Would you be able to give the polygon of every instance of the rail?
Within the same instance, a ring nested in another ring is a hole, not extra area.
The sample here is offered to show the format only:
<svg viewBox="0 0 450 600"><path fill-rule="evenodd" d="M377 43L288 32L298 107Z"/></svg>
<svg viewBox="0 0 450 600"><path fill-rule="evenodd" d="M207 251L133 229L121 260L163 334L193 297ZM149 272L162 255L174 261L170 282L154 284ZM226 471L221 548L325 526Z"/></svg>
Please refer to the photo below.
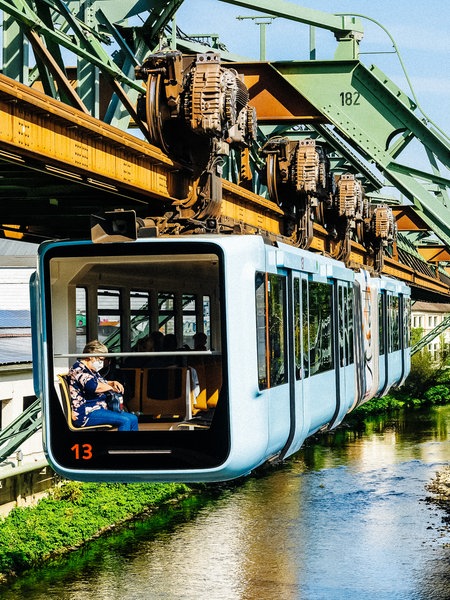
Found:
<svg viewBox="0 0 450 600"><path fill-rule="evenodd" d="M450 314L439 324L432 330L422 337L415 345L411 347L411 356L415 354L423 349L432 341L439 335L450 327Z"/></svg>
<svg viewBox="0 0 450 600"><path fill-rule="evenodd" d="M0 463L4 462L8 457L20 447L23 442L36 432L40 430L42 425L41 404L39 400L37 400L32 404L17 418L5 428L0 431Z"/></svg>

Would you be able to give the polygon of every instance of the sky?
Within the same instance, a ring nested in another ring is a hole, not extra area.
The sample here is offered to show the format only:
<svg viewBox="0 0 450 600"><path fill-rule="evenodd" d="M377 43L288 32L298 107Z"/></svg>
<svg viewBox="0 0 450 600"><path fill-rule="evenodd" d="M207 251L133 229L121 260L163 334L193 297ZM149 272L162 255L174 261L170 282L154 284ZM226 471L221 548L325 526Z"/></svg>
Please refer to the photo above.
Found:
<svg viewBox="0 0 450 600"><path fill-rule="evenodd" d="M401 90L418 103L420 110L415 111L416 116L435 126L446 138L450 145L450 3L439 0L418 1L405 0L290 0L291 4L332 14L342 13L359 16L365 33L359 47L361 62L368 66L374 64L392 80ZM185 0L176 15L177 26L186 34L197 33L217 33L230 52L251 59L258 60L260 51L260 29L254 20L247 19L241 20L236 17L262 15L264 11L247 9L230 4L223 0ZM309 60L309 26L281 18L276 18L266 28L266 60ZM429 173L433 173L433 167L423 145L414 139L395 160L401 164ZM337 44L333 33L325 29L316 28L317 60L328 60L333 58ZM397 188L387 182L382 174L372 165L367 165L385 184L381 194L404 203L409 203ZM450 165L444 166L438 161L440 175L450 180ZM401 57L400 61L388 33L393 39ZM406 78L401 63L406 68ZM409 88L408 79L414 91Z"/></svg>
<svg viewBox="0 0 450 600"><path fill-rule="evenodd" d="M292 4L333 14L342 13L363 14L382 24L395 40L420 105L426 116L446 133L450 134L450 4L441 0L428 0L424 2L405 0L292 0ZM185 0L177 15L177 25L186 33L218 33L229 51L254 59L259 59L259 28L251 19L239 20L235 17L264 14L260 11L246 9L218 0ZM412 96L397 56L393 51L393 45L387 34L378 26L369 20L361 19L364 29L364 38L360 45L360 59L365 65L375 64L407 94ZM309 31L306 25L278 18L266 27L266 60L307 60L309 56ZM332 59L336 47L336 42L332 33L321 29L316 32L317 59Z"/></svg>

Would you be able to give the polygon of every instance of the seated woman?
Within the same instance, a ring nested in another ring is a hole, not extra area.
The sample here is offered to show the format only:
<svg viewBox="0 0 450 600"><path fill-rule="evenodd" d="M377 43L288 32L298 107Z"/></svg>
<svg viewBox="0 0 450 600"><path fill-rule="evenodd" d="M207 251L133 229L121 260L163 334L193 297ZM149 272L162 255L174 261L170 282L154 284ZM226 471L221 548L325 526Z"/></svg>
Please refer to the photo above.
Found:
<svg viewBox="0 0 450 600"><path fill-rule="evenodd" d="M76 361L69 371L70 383L70 393L73 421L78 426L107 424L117 427L119 431L138 431L138 420L136 415L122 411L118 412L108 409L108 400L115 394L123 394L124 390L123 385L117 381L107 381L100 375L100 371L103 367L104 358L100 356L91 356ZM93 353L98 354L107 353L108 349L96 339L87 344L83 350L83 354Z"/></svg>

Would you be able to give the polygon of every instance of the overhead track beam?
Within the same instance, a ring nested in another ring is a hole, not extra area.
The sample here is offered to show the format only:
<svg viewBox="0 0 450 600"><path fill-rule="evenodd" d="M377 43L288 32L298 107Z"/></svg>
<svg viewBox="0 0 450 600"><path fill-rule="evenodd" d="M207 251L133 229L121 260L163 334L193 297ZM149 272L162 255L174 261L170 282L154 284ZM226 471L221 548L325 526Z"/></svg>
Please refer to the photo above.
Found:
<svg viewBox="0 0 450 600"><path fill-rule="evenodd" d="M312 26L326 29L334 33L338 43L338 47L334 58L356 59L359 54L359 43L363 36L363 28L359 19L355 17L335 15L312 9L299 6L293 3L282 0L259 0L255 1L249 0L219 0L226 3L258 11L262 11L270 16L280 17Z"/></svg>
<svg viewBox="0 0 450 600"><path fill-rule="evenodd" d="M285 78L290 85L333 125L336 132L366 159L371 160L390 182L413 203L415 208L430 228L446 245L450 246L450 210L447 205L447 193L450 188L450 181L435 172L437 163L450 169L450 147L444 139L414 114L415 104L392 82L375 67L369 69L357 61L324 61L292 62L271 62L271 67ZM412 136L417 139L433 158L431 165L433 173L423 172L400 163L397 159L406 145L405 139ZM399 136L404 140L402 148L398 140ZM260 67L255 63L256 70ZM432 190L431 182L435 184Z"/></svg>

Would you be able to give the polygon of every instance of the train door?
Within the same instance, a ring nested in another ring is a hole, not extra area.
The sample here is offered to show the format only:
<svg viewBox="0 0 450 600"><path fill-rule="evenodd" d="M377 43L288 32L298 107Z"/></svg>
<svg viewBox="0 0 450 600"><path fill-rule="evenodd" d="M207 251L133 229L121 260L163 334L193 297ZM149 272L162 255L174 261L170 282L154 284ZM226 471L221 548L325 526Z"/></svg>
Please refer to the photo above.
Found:
<svg viewBox="0 0 450 600"><path fill-rule="evenodd" d="M306 300L303 304L304 314L306 308L307 318L307 332L304 336L304 353L305 375L308 379L305 391L306 412L310 415L309 435L329 423L335 413L336 407L336 378L334 368L336 358L335 354L333 312L333 282L325 277L310 274L308 282Z"/></svg>
<svg viewBox="0 0 450 600"><path fill-rule="evenodd" d="M402 379L399 385L403 384L410 371L411 365L411 360L410 347L411 343L410 339L411 327L411 304L410 297L404 294L400 297L402 304L402 325L401 332L402 346L403 368Z"/></svg>
<svg viewBox="0 0 450 600"><path fill-rule="evenodd" d="M379 379L377 395L382 395L386 389L387 385L388 369L388 356L387 352L388 344L387 304L386 291L381 289L378 298L378 327L379 331L378 336L378 347L379 345L378 360L379 364L378 368L379 374Z"/></svg>
<svg viewBox="0 0 450 600"><path fill-rule="evenodd" d="M387 379L389 388L402 380L404 367L403 360L403 354L401 350L401 342L402 306L401 299L397 293L388 291L387 296L387 302L388 346L387 350L389 358L387 364L388 368Z"/></svg>
<svg viewBox="0 0 450 600"><path fill-rule="evenodd" d="M289 434L290 412L288 373L289 342L288 337L287 280L286 275L273 273L258 273L256 280L257 326L258 330L259 384L267 403L268 443L267 451L268 455L278 454L285 444Z"/></svg>
<svg viewBox="0 0 450 600"><path fill-rule="evenodd" d="M289 316L288 325L290 354L289 352L290 416L290 430L288 440L282 454L283 458L298 451L307 436L310 424L310 417L305 400L307 381L307 369L305 349L307 345L308 327L308 282L306 274L292 273L289 281L290 285L288 300L290 304L288 311Z"/></svg>
<svg viewBox="0 0 450 600"><path fill-rule="evenodd" d="M336 379L336 406L335 411L329 427L333 427L339 424L345 416L355 401L356 391L354 365L355 360L354 353L354 302L353 287L349 282L343 281L336 281L335 286L335 314L336 332L334 338L336 361L335 367Z"/></svg>

